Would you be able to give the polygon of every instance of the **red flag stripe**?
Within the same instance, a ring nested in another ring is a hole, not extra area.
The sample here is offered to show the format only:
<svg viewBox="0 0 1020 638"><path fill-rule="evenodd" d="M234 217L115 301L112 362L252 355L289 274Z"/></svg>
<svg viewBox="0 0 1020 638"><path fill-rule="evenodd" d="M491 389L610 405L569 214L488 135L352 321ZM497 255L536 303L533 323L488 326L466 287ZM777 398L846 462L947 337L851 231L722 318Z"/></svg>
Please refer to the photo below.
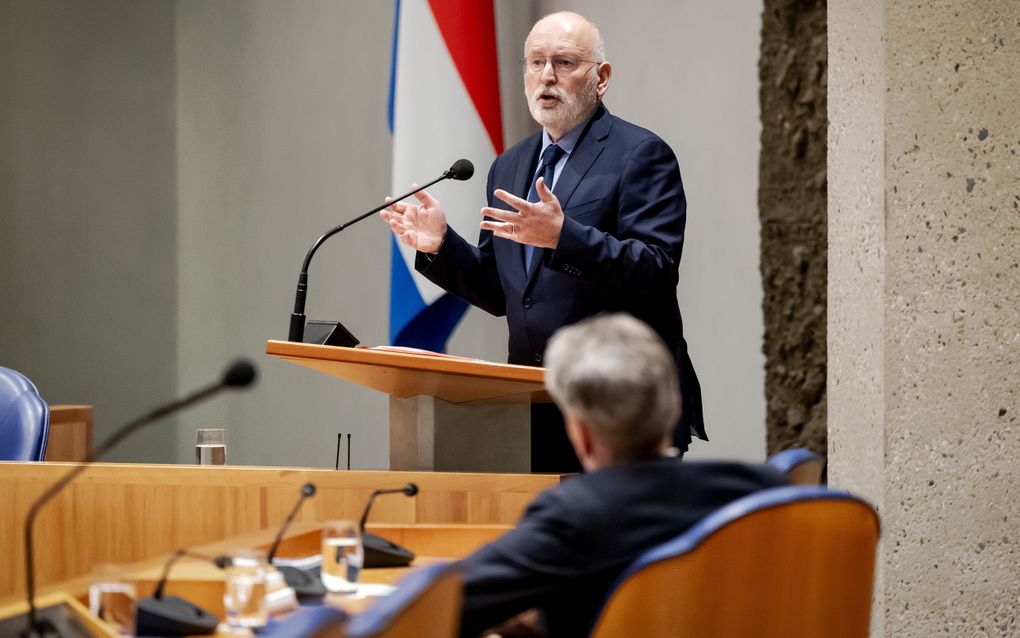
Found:
<svg viewBox="0 0 1020 638"><path fill-rule="evenodd" d="M429 0L429 5L446 45L497 154L503 152L503 140L494 11L492 0Z"/></svg>

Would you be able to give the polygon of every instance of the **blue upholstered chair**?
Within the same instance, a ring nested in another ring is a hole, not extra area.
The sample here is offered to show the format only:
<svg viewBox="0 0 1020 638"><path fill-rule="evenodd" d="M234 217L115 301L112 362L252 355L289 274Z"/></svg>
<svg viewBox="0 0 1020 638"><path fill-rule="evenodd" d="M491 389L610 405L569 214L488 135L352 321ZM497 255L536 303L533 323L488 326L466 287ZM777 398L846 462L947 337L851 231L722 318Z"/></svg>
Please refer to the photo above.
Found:
<svg viewBox="0 0 1020 638"><path fill-rule="evenodd" d="M678 537L645 553L622 573L610 591L592 635L596 638L633 635L637 627L642 637L785 638L792 636L825 636L829 638L867 638L879 521L876 511L864 501L848 493L817 486L787 486L754 493L719 509Z"/></svg>
<svg viewBox="0 0 1020 638"><path fill-rule="evenodd" d="M269 625L256 634L262 638L344 638L344 626L348 618L346 613L338 609L327 606L301 607L279 620L271 619Z"/></svg>
<svg viewBox="0 0 1020 638"><path fill-rule="evenodd" d="M807 448L792 448L775 453L766 459L766 464L781 473L787 476L791 484L802 485L818 485L821 480L821 475L824 463L822 457Z"/></svg>
<svg viewBox="0 0 1020 638"><path fill-rule="evenodd" d="M12 369L0 367L0 460L42 461L45 455L48 437L49 423L49 409L46 403L40 396L34 384L23 375Z"/></svg>
<svg viewBox="0 0 1020 638"><path fill-rule="evenodd" d="M390 595L379 599L364 612L353 617L346 630L345 638L453 638L458 636L463 589L460 569L456 563L437 563L413 571L400 582L396 590Z"/></svg>

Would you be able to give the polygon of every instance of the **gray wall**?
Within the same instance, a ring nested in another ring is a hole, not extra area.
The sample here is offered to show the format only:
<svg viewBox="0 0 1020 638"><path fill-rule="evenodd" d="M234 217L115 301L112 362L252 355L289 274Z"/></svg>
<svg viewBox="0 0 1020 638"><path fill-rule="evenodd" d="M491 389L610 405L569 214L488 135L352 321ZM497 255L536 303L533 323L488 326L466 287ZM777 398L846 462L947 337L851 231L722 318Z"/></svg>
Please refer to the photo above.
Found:
<svg viewBox="0 0 1020 638"><path fill-rule="evenodd" d="M658 0L637 3L576 1L543 3L544 12L566 7L584 14L599 25L615 70L605 102L613 113L655 131L670 144L678 156L688 200L688 224L678 294L691 356L701 379L710 444L693 444L691 457L764 458L765 419L762 294L759 270L759 224L757 208L758 163L760 127L757 68L760 42L761 3L732 0L711 2Z"/></svg>
<svg viewBox="0 0 1020 638"><path fill-rule="evenodd" d="M98 436L107 433L107 425L122 422L177 391L176 222L175 96L173 2L110 0L102 2L44 1L0 2L0 274L0 364L20 370L34 380L47 401L94 404ZM164 461L175 436L165 427L122 449L117 458Z"/></svg>
<svg viewBox="0 0 1020 638"><path fill-rule="evenodd" d="M95 403L99 434L150 402L210 379L232 355L247 354L261 365L262 382L251 394L223 398L182 416L163 442L152 433L125 448L124 457L189 461L195 427L226 425L232 463L327 466L334 462L336 432L353 432L354 467L386 467L386 398L263 356L266 338L284 338L300 263L310 243L324 230L374 205L389 190L390 146L385 117L393 11L391 2L263 2L179 0L171 3L112 3L13 1L4 10L19 17L15 55L0 79L26 77L76 80L92 91L119 95L134 87L132 78L143 75L145 91L163 90L160 101L141 109L126 99L121 110L102 115L120 127L139 122L115 143L160 156L166 167L131 156L92 155L57 137L52 147L94 191L96 201L69 194L66 201L82 204L83 233L96 233L96 244L77 264L34 257L56 281L105 273L101 278L72 286L87 311L99 316L117 306L132 314L113 326L96 321L78 333L82 342L113 341L104 377L95 377L91 356L69 352L58 331L32 318L45 306L19 271L5 300L0 356L38 377L51 400ZM616 69L607 102L612 111L662 134L679 155L689 199L688 237L679 292L692 354L701 375L712 444L698 446L695 455L761 458L765 444L756 192L758 144L757 67L760 7L744 3L654 2L625 10L606 0L582 6L604 31ZM385 343L390 241L382 224L367 220L326 245L312 265L308 315L342 320L366 343ZM498 1L506 136L512 142L530 130L516 60L533 17L554 8L553 3ZM63 62L35 54L39 46L66 46L66 39L92 47L155 46L165 40L156 61L131 51L91 73L103 76L96 83ZM473 311L451 340L450 351L497 360L505 358L504 321ZM33 171L42 189L66 189L63 177L41 172L49 156L30 144L23 152L3 152L5 171ZM84 99L70 92L48 104L55 118L70 119L79 135L100 135ZM4 211L23 226L38 216L29 201L4 188ZM3 113L38 113L38 98L7 94ZM104 220L110 209L142 210L129 202L133 192L149 201L141 218ZM132 34L98 26L102 16L136 15ZM127 296L122 285L103 287L128 263L138 283ZM141 173L124 187L94 177L119 170ZM47 209L55 224L71 214L56 203ZM5 239L21 251L39 252L39 243ZM117 256L133 242L143 246L142 254ZM145 314L157 315L162 325L150 331ZM5 133L22 128L4 116ZM5 249L2 259L24 264ZM104 218L102 234L91 224Z"/></svg>

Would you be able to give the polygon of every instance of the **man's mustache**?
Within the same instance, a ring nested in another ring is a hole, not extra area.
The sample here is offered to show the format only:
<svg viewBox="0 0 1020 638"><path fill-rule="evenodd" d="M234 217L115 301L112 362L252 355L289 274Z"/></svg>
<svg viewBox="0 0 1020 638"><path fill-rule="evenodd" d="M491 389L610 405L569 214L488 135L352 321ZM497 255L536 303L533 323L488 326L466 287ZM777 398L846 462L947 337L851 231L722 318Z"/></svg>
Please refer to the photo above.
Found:
<svg viewBox="0 0 1020 638"><path fill-rule="evenodd" d="M553 97L562 101L564 100L565 96L560 90L552 88L547 88L543 87L535 91L532 96L532 99L536 101L542 97Z"/></svg>

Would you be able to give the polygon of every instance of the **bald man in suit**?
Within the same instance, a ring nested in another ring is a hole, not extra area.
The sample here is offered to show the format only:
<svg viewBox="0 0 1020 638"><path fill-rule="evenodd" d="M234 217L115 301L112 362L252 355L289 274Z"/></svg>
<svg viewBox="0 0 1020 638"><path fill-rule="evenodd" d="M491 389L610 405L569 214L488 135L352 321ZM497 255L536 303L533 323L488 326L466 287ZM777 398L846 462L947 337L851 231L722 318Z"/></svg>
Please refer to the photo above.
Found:
<svg viewBox="0 0 1020 638"><path fill-rule="evenodd" d="M396 202L381 213L399 240L417 249L416 269L442 288L497 316L506 316L509 328L509 363L542 366L546 343L557 329L605 311L627 312L651 326L671 351L679 372L679 385L685 407L672 439L682 454L693 435L706 440L699 383L688 353L676 291L686 218L686 202L677 160L669 146L655 134L612 115L602 103L612 72L598 28L581 15L563 11L545 17L534 26L524 45L524 81L529 110L543 129L500 155L489 170L478 245L474 247L448 225L441 204L426 191L417 195L418 205ZM532 418L532 470L537 471L576 471L580 466L563 432L558 413L536 405Z"/></svg>

